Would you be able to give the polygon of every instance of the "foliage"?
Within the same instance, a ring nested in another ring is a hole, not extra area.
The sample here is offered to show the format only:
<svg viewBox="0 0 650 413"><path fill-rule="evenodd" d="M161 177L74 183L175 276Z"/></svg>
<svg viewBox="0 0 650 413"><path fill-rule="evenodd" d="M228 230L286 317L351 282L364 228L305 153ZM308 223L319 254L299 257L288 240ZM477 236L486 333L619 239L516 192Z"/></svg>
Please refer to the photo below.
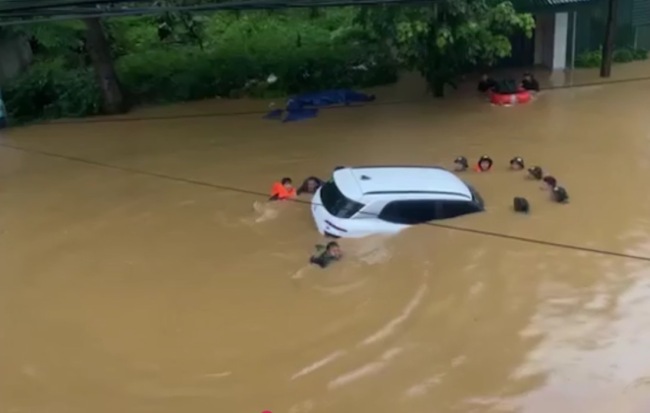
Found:
<svg viewBox="0 0 650 413"><path fill-rule="evenodd" d="M26 72L17 78L2 92L10 118L20 122L41 118L75 117L98 114L100 109L100 94L92 70L88 68L79 69L74 71L67 70L63 59L57 59L37 62Z"/></svg>
<svg viewBox="0 0 650 413"><path fill-rule="evenodd" d="M396 81L397 68L391 61L384 61L365 70L354 69L354 65L360 63L358 53L340 52L325 53L318 49L302 53L289 50L284 53L267 54L262 56L233 51L209 54L204 53L197 49L185 48L171 53L157 50L126 56L118 61L117 69L123 84L138 99L138 103L180 101L216 97L238 97L245 94L256 97L275 96L321 89L358 86L369 86ZM272 74L279 79L271 85L265 80ZM157 65L152 68L151 61L156 61Z"/></svg>
<svg viewBox="0 0 650 413"><path fill-rule="evenodd" d="M530 38L535 23L531 15L518 13L509 1L492 3L487 0L442 0L426 6L382 6L364 9L359 17L359 22L378 39L382 39L387 45L397 51L398 58L409 68L418 70L426 79L435 96L443 96L445 84L454 84L455 76L469 64L493 64L499 59L510 55L511 47L509 36L521 30Z"/></svg>
<svg viewBox="0 0 650 413"><path fill-rule="evenodd" d="M625 63L637 60L646 60L648 57L648 51L644 49L626 48L619 48L614 51L612 58L613 61L617 63ZM601 50L594 50L592 51L588 51L578 54L575 61L575 66L579 68L591 68L600 67L602 59L602 55Z"/></svg>
<svg viewBox="0 0 650 413"><path fill-rule="evenodd" d="M267 12L226 12L205 16L176 15L111 19L106 25L117 72L126 92L136 104L181 101L214 97L265 96L278 96L306 91L342 87L362 87L394 82L397 78L397 64L386 49L373 40L359 35L363 31L354 21L356 9L329 9ZM42 118L94 115L100 111L100 98L84 47L85 39L82 22L70 22L26 26L22 33L31 37L38 46L35 50L37 58L32 67L12 82L3 92L13 119L21 121ZM161 36L160 24L168 25L172 32ZM197 24L191 35L189 17ZM278 81L266 82L269 75L274 75Z"/></svg>

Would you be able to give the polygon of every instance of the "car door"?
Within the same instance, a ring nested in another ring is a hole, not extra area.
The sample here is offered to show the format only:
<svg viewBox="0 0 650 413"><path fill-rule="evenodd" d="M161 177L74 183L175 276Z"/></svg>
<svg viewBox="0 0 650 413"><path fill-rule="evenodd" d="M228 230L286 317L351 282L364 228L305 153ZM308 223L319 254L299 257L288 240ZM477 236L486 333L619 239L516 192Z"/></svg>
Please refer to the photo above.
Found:
<svg viewBox="0 0 650 413"><path fill-rule="evenodd" d="M380 219L389 223L403 225L414 225L423 223L438 219L438 209L439 211L438 201L434 200L402 200L398 201L393 201L386 204L379 215Z"/></svg>

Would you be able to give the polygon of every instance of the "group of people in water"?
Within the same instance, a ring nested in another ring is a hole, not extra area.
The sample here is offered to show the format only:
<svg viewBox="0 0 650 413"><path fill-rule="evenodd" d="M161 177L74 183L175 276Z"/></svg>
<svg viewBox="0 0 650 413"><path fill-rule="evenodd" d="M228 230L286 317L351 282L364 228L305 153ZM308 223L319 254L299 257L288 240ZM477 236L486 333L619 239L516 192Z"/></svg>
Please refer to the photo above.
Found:
<svg viewBox="0 0 650 413"><path fill-rule="evenodd" d="M288 200L293 199L302 194L313 194L325 183L320 179L314 176L310 176L303 181L300 187L294 188L292 179L288 177L283 178L278 182L274 183L271 190L269 201ZM529 179L541 181L543 189L549 192L552 200L558 203L567 203L569 199L568 193L564 187L558 185L557 179L550 175L545 175L540 166L533 166L527 169ZM332 241L324 245L316 245L316 251L310 258L309 262L322 268L342 258L342 252L338 242ZM482 155L472 169L477 172L484 173L492 170L494 163L490 156ZM530 209L529 201L522 197L515 197L513 201L513 207L516 212L528 213ZM470 167L468 160L463 156L458 156L454 161L454 172L466 172ZM517 156L511 159L509 163L509 169L513 171L520 171L525 169L524 158Z"/></svg>
<svg viewBox="0 0 650 413"><path fill-rule="evenodd" d="M505 94L516 93L522 89L531 92L540 92L540 87L539 83L532 74L527 72L523 76L522 81L518 84L514 79L505 79L498 81L486 74L482 75L477 87L478 91L483 93L492 92Z"/></svg>
<svg viewBox="0 0 650 413"><path fill-rule="evenodd" d="M287 177L282 178L279 182L274 183L271 190L269 201L285 200L295 198L299 195L304 194L314 194L319 187L323 185L323 181L316 177L310 176L304 180L301 186L296 189L293 185L293 182L291 178Z"/></svg>
<svg viewBox="0 0 650 413"><path fill-rule="evenodd" d="M293 182L291 178L287 177L282 178L279 182L274 183L271 190L269 201L276 201L293 199L302 194L314 194L323 184L322 180L314 176L310 176L303 181L300 187L296 188L293 186ZM342 258L342 252L340 247L337 242L332 241L324 245L316 245L316 251L310 258L309 262L322 268L326 267L330 264Z"/></svg>
<svg viewBox="0 0 650 413"><path fill-rule="evenodd" d="M543 169L539 166L533 166L527 169L529 179L533 180L542 181L542 185L541 189L548 191L551 195L551 199L558 203L567 203L569 199L568 193L565 188L559 185L557 179L550 175L544 175ZM489 172L493 166L493 161L489 156L483 155L478 160L473 170L477 172ZM528 213L530 209L529 201L522 197L515 197L513 201L513 207L516 212ZM455 172L463 172L469 170L469 164L467 158L463 156L459 156L454 160ZM524 158L517 156L511 159L509 163L509 169L513 171L520 171L525 169Z"/></svg>

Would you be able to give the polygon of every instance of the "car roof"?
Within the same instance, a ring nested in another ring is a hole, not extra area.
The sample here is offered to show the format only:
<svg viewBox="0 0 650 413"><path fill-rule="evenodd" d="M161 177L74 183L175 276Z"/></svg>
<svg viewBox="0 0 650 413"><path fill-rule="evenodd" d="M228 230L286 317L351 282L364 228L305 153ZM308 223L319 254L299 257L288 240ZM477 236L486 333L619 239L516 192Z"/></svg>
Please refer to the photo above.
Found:
<svg viewBox="0 0 650 413"><path fill-rule="evenodd" d="M473 197L467 185L455 175L444 168L432 166L412 166L388 165L386 166L365 166L340 168L334 171L333 178L340 190L346 197L357 200L365 196L380 195L384 196L393 194L402 197L406 195L438 195L459 196L470 199Z"/></svg>

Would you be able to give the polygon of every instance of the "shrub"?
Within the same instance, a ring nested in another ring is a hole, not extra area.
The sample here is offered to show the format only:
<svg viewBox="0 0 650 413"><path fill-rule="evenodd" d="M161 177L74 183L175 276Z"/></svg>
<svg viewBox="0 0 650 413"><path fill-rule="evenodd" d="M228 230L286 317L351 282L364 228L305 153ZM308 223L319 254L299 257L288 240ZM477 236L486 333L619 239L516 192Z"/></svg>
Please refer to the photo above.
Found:
<svg viewBox="0 0 650 413"><path fill-rule="evenodd" d="M116 69L127 94L138 104L186 101L220 96L227 97L238 97L245 94L255 97L278 96L316 90L345 87L367 87L397 81L397 65L387 56L366 57L358 50L348 49L340 50L306 49L299 51L271 51L262 57L233 51L218 54L185 47L181 48L156 49L124 56L116 61ZM68 68L61 59L37 61L25 72L8 84L2 92L10 118L17 123L40 119L91 116L101 112L101 95L91 68ZM278 78L277 82L266 84L265 80L272 73Z"/></svg>
<svg viewBox="0 0 650 413"><path fill-rule="evenodd" d="M633 57L634 55L634 60L647 60L648 58L648 51L644 49L643 49L635 48L637 49L632 49Z"/></svg>
<svg viewBox="0 0 650 413"><path fill-rule="evenodd" d="M637 60L646 60L648 57L648 51L643 49L625 48L619 48L614 51L612 58L613 61L617 63L625 63ZM595 50L584 52L578 55L575 62L576 67L587 68L599 67L601 64L601 50Z"/></svg>
<svg viewBox="0 0 650 413"><path fill-rule="evenodd" d="M575 60L575 66L581 68L588 68L599 67L601 64L601 52L598 50L594 51L590 51L584 52L578 55Z"/></svg>
<svg viewBox="0 0 650 413"><path fill-rule="evenodd" d="M15 79L4 88L3 95L9 117L17 122L21 122L38 119L65 117L77 117L98 114L100 110L100 94L92 70L87 68L72 70L66 68L62 60L55 60L36 61L29 69Z"/></svg>
<svg viewBox="0 0 650 413"><path fill-rule="evenodd" d="M183 101L220 96L235 97L245 94L255 97L289 94L322 89L345 87L364 87L393 82L397 79L397 66L387 58L372 60L366 59L356 50L299 49L292 51L271 50L263 55L252 55L245 52L222 50L218 53L186 48L163 49L124 56L117 63L117 71L126 90L140 103ZM270 74L274 74L278 80L270 85L265 82ZM363 64L366 71L354 67Z"/></svg>
<svg viewBox="0 0 650 413"><path fill-rule="evenodd" d="M613 61L619 63L625 63L630 62L634 60L634 56L633 52L629 49L625 48L621 49L618 49L614 51L612 58Z"/></svg>

